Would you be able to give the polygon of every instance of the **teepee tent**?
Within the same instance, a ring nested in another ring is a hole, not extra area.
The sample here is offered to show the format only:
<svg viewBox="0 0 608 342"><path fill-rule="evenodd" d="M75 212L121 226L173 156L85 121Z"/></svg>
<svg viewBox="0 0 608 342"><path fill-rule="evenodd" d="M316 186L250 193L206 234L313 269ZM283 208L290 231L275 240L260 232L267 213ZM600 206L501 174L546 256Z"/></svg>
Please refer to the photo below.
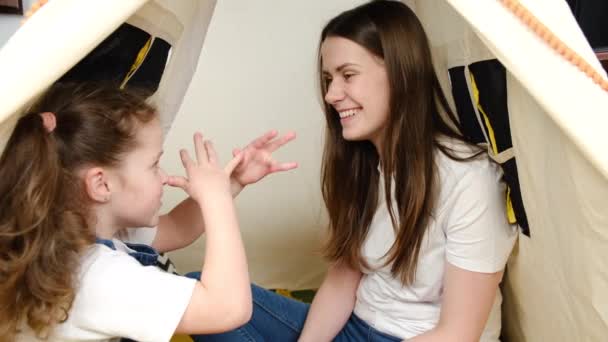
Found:
<svg viewBox="0 0 608 342"><path fill-rule="evenodd" d="M522 232L508 264L503 287L504 338L509 341L603 341L608 330L608 183L608 138L604 132L608 124L608 92L605 87L606 76L565 1L550 0L488 1L448 0L410 0L405 2L415 10L429 35L441 82L463 122L470 124L472 134L488 147L488 153L504 167L509 182L511 207L507 209L510 219L520 224ZM6 141L18 115L45 89L68 72L125 22L167 42L171 46L161 77L153 96L160 110L166 130L171 132L174 119L191 84L216 1L170 0L52 0L27 22L0 51L0 147ZM302 279L317 279L321 272L317 256L286 258L289 268L274 273L267 257L277 252L263 247L248 250L253 278L265 285L270 284L293 289L311 285ZM320 224L311 212L293 210L264 215L277 215L292 223L290 234L297 236L316 235ZM244 236L250 246L274 238L263 233L266 221L256 220L257 233ZM284 253L297 254L299 245L284 249ZM316 170L306 169L310 180L317 178ZM310 183L292 183L291 187L311 187ZM277 11L297 4L277 5ZM312 53L298 58L315 59ZM305 241L312 244L316 237Z"/></svg>

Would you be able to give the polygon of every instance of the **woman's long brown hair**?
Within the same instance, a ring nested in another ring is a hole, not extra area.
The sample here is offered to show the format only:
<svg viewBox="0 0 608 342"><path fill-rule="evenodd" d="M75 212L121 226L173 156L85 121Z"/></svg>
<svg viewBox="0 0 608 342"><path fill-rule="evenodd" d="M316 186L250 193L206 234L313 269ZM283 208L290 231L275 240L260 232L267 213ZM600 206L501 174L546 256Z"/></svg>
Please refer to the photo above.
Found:
<svg viewBox="0 0 608 342"><path fill-rule="evenodd" d="M75 295L76 282L82 253L95 241L94 233L90 227L91 220L83 185L75 173L84 166L116 166L122 155L135 146L135 125L149 121L157 114L138 94L118 90L114 85L90 84L66 84L53 86L30 111L20 118L0 158L0 267L0 341L13 341L19 330L27 325L41 338L48 337L54 325L66 320ZM56 128L48 133L40 116L41 112L53 112L56 118Z"/></svg>
<svg viewBox="0 0 608 342"><path fill-rule="evenodd" d="M401 2L380 0L370 2L340 14L329 22L322 31L320 45L328 37L341 37L353 41L384 61L389 81L389 116L381 151L377 151L370 141L347 141L343 138L339 115L333 107L325 102L324 108L327 126L321 176L322 192L329 215L329 236L324 249L325 255L330 261L341 261L356 269L370 267L361 256L361 249L378 205L380 173L378 167L381 160L387 207L396 233L396 240L386 255L385 265L391 265L392 274L406 284L413 283L420 249L435 202L438 183L435 161L437 150L456 160L470 159L457 156L449 147L442 145L438 138L441 135L463 140L461 136L447 125L442 116L440 109L456 128L460 126L449 106L434 70L429 44L422 26L413 12ZM327 86L322 75L322 60L319 53L319 78L322 94L326 94ZM393 211L393 194L397 203L398 213Z"/></svg>

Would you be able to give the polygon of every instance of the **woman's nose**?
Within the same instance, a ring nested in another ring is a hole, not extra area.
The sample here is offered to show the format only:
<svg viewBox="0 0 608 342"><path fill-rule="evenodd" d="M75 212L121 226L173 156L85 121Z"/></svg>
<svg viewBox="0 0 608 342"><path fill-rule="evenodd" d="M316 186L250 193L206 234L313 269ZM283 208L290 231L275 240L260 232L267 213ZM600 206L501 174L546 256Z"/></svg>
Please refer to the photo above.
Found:
<svg viewBox="0 0 608 342"><path fill-rule="evenodd" d="M334 80L329 83L327 87L327 91L324 98L327 103L330 104L334 104L338 102L344 98L345 94L344 95L344 90L340 82L338 82Z"/></svg>

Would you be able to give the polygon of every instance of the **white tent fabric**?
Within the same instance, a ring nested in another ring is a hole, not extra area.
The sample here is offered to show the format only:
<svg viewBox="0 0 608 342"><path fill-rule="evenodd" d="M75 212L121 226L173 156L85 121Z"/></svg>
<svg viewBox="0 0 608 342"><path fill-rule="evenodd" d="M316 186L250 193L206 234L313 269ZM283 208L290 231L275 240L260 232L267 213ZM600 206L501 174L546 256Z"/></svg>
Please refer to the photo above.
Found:
<svg viewBox="0 0 608 342"><path fill-rule="evenodd" d="M2 94L2 104L0 108L0 148L3 148L20 112L39 94L65 73L119 26L126 21L164 39L172 45L171 56L158 89L153 98L161 114L165 131L169 128L173 118L179 107L196 68L201 49L216 1L184 0L180 1L160 0L149 1L143 0L94 0L90 1L66 0L53 0L43 7L16 32L0 51L0 94Z"/></svg>
<svg viewBox="0 0 608 342"><path fill-rule="evenodd" d="M608 209L608 114L608 94L583 73L550 48L498 0L475 1L465 0L411 0L406 2L412 5L424 24L433 46L442 86L449 90L448 67L496 58L507 68L508 102L514 154L517 159L522 194L532 234L531 238L522 235L509 262L504 287L505 336L511 341L602 341L608 331ZM155 97L167 130L189 85L216 1L122 0L54 0L42 8L0 51L0 148L6 141L19 112L41 92L76 63L123 22L127 21L165 39L173 45L172 56ZM523 5L600 73L606 77L565 2L553 0L520 0ZM281 283L296 284L299 279L281 279ZM309 278L310 274L290 273L292 277ZM249 251L250 260L256 260L255 251Z"/></svg>
<svg viewBox="0 0 608 342"><path fill-rule="evenodd" d="M158 89L151 100L157 107L162 117L164 132L168 131L191 81L196 69L206 33L217 1L199 1L193 0L185 1L157 0L148 2L126 22L143 29L154 36L161 37L172 45L171 56Z"/></svg>

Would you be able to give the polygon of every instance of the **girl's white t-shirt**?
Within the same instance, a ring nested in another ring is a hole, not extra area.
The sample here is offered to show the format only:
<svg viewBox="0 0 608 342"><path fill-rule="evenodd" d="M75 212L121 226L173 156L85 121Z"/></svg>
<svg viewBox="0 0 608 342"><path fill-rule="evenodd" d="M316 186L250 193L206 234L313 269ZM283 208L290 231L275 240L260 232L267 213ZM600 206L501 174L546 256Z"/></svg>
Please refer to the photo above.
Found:
<svg viewBox="0 0 608 342"><path fill-rule="evenodd" d="M438 151L436 159L438 173L439 189L436 205L420 250L415 280L412 285L405 287L390 273L390 265L383 267L383 258L394 242L395 235L382 190L380 191L379 206L372 221L367 238L362 247L363 256L372 268L364 273L357 291L354 313L379 331L404 339L411 338L434 328L439 320L443 288L443 278L446 262L463 269L475 272L494 273L503 270L518 235L516 227L508 223L506 216L506 198L505 185L501 182L502 170L485 156L466 162L455 161ZM501 321L500 309L502 298L498 290L492 310L481 339L482 342L499 341ZM462 156L471 152L470 147L459 143L447 141ZM394 212L398 213L395 200L393 200ZM380 190L384 187L381 179Z"/></svg>
<svg viewBox="0 0 608 342"><path fill-rule="evenodd" d="M196 280L167 273L154 266L143 266L136 260L127 254L130 250L121 240L113 239L116 250L100 244L92 245L83 258L76 296L67 321L56 327L49 341L119 341L121 337L128 338L138 341L165 342L170 340L188 305L195 285ZM138 228L129 231L129 242L151 244L155 234L156 228ZM18 341L37 341L32 331L26 327L18 337Z"/></svg>

